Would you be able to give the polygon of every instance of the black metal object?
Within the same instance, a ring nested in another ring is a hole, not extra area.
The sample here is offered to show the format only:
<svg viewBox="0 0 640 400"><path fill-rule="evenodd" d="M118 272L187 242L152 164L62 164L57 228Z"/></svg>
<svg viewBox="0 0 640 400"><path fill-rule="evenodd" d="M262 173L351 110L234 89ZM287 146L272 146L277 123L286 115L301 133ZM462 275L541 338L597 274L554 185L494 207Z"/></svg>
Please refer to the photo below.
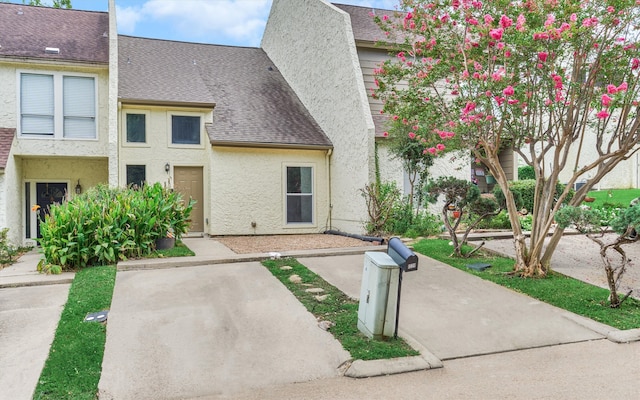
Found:
<svg viewBox="0 0 640 400"><path fill-rule="evenodd" d="M396 263L400 266L401 270L406 272L415 271L418 269L418 259L414 252L405 245L402 240L397 237L393 237L388 241L388 245L387 252Z"/></svg>
<svg viewBox="0 0 640 400"><path fill-rule="evenodd" d="M418 268L418 258L413 251L406 246L398 237L393 237L388 242L387 252L389 255L400 268L399 272L398 289L396 309L396 317L394 334L394 338L397 338L398 332L402 281L403 279L403 272L407 272L416 271Z"/></svg>

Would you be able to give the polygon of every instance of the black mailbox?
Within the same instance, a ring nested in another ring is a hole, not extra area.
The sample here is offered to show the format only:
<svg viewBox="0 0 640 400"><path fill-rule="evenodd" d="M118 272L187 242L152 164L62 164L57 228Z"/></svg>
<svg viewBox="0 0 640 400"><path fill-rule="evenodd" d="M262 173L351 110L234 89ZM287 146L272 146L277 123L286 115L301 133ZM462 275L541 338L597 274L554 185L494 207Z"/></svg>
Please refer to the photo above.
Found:
<svg viewBox="0 0 640 400"><path fill-rule="evenodd" d="M388 247L387 252L389 256L393 259L395 263L399 265L403 272L416 271L418 268L418 258L413 251L412 251L397 237L392 237L388 242Z"/></svg>

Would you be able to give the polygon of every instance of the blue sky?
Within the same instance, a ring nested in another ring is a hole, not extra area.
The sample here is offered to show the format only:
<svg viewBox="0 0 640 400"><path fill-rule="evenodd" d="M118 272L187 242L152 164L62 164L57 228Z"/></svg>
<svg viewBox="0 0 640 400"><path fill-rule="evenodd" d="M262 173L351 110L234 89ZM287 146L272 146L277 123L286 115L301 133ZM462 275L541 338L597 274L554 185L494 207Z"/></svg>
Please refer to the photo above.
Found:
<svg viewBox="0 0 640 400"><path fill-rule="evenodd" d="M271 5L271 0L116 0L118 28L119 34L183 41L257 47L260 43ZM400 0L334 0L335 3L348 4L390 9L394 9ZM107 11L108 0L72 0L73 9ZM13 3L22 3L22 0L9 0ZM51 3L51 0L43 0L43 3Z"/></svg>

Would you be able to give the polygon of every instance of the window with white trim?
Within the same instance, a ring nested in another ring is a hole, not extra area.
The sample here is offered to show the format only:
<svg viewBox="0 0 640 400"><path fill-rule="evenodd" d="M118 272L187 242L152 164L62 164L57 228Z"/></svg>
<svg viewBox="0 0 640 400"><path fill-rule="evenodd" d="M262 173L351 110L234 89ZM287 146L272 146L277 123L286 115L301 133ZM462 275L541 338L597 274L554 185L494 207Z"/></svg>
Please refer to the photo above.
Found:
<svg viewBox="0 0 640 400"><path fill-rule="evenodd" d="M313 223L313 167L300 167L286 166L286 221L288 224L297 223Z"/></svg>
<svg viewBox="0 0 640 400"><path fill-rule="evenodd" d="M44 137L78 139L93 139L97 138L96 115L96 79L91 76L66 75L61 73L30 73L22 72L19 80L20 88L20 135L27 137Z"/></svg>

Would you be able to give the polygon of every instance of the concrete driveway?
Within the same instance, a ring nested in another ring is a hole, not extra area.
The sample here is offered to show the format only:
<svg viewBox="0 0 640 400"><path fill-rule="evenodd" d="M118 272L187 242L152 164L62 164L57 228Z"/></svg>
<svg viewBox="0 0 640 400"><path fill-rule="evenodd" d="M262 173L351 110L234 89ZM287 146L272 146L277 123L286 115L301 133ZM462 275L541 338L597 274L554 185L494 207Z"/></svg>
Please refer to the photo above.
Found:
<svg viewBox="0 0 640 400"><path fill-rule="evenodd" d="M49 351L63 307L66 302L70 286L68 283L55 285L9 288L0 288L0 399L23 400L31 399Z"/></svg>
<svg viewBox="0 0 640 400"><path fill-rule="evenodd" d="M101 379L99 385L100 399L155 399L194 398L207 395L226 395L247 389L340 376L339 366L351 357L331 335L319 328L315 319L279 281L257 262L240 263L143 271L118 272L112 305L108 320L107 339Z"/></svg>
<svg viewBox="0 0 640 400"><path fill-rule="evenodd" d="M400 321L400 335L417 342L439 358L443 360L590 340L599 339L614 329L554 307L479 278L419 254L419 271L405 273L402 286ZM300 262L351 297L358 298L364 260L364 255L352 256L300 258Z"/></svg>

